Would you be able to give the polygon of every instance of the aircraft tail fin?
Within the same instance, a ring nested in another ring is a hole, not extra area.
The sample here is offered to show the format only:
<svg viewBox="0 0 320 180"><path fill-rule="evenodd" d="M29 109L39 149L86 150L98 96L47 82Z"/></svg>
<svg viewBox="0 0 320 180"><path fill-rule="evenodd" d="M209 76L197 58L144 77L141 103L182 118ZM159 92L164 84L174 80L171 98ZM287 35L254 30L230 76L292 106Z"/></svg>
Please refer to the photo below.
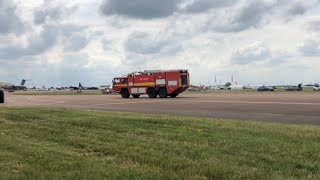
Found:
<svg viewBox="0 0 320 180"><path fill-rule="evenodd" d="M24 86L26 81L25 79L22 79L20 86Z"/></svg>

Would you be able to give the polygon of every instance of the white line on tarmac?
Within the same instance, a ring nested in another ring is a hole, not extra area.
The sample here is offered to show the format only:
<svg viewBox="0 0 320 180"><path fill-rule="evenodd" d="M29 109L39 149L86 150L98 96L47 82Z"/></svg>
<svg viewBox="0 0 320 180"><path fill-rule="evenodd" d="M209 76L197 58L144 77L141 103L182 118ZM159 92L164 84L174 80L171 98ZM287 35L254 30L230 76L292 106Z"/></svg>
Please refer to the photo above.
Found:
<svg viewBox="0 0 320 180"><path fill-rule="evenodd" d="M154 100L156 101L142 101L128 102L113 103L94 104L91 105L96 106L110 105L114 105L129 104L135 104L150 103L165 102L167 101Z"/></svg>
<svg viewBox="0 0 320 180"><path fill-rule="evenodd" d="M45 100L33 99L31 96L27 98L29 100L39 102L51 102L60 104L65 103L65 101L61 101L49 100Z"/></svg>
<svg viewBox="0 0 320 180"><path fill-rule="evenodd" d="M16 102L10 99L10 98L6 98L6 100L12 103Z"/></svg>
<svg viewBox="0 0 320 180"><path fill-rule="evenodd" d="M312 103L296 102L266 102L250 101L202 101L194 100L196 101L188 100L178 100L180 101L175 101L177 102L181 101L186 102L190 102L190 103L194 102L201 103L205 103L209 102L210 104L210 102L215 103L235 103L252 104L272 104L289 105L311 105L320 106L320 103Z"/></svg>

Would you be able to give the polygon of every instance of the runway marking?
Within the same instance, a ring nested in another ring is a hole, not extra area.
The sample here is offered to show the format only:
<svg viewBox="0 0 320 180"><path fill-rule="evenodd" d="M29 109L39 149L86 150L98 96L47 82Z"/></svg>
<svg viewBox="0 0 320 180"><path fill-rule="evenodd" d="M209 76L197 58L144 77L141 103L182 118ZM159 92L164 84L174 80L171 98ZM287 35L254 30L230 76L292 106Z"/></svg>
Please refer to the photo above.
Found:
<svg viewBox="0 0 320 180"><path fill-rule="evenodd" d="M114 105L129 104L135 104L150 103L163 102L167 102L163 100L159 101L161 100L155 100L153 101L142 101L128 102L111 103L96 104L92 104L93 106L97 106L110 105Z"/></svg>
<svg viewBox="0 0 320 180"><path fill-rule="evenodd" d="M186 102L195 102L202 103L200 102L207 103L205 102L220 103L236 103L253 104L272 104L289 105L313 105L320 106L320 103L306 103L300 102L302 103L296 102L275 102L277 101L273 102L266 102L250 101L199 101L195 100L197 101L183 100L178 100L180 101L175 101L177 102L181 101Z"/></svg>
<svg viewBox="0 0 320 180"><path fill-rule="evenodd" d="M31 96L27 98L28 100L40 102L51 102L61 104L65 103L65 101L61 101L51 100L45 100L33 99Z"/></svg>
<svg viewBox="0 0 320 180"><path fill-rule="evenodd" d="M6 100L12 103L16 102L10 99L10 98L6 98Z"/></svg>

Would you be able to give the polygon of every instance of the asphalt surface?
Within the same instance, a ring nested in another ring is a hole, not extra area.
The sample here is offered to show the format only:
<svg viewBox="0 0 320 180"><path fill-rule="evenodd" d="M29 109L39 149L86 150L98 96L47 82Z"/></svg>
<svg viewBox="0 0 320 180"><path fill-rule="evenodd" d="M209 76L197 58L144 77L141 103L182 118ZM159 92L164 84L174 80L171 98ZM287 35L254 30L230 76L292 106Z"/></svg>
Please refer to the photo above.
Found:
<svg viewBox="0 0 320 180"><path fill-rule="evenodd" d="M199 93L181 94L178 98L156 99L150 99L145 96L135 99L123 99L118 95L66 95L40 96L14 95L6 94L6 100L5 104L0 106L23 106L60 107L82 109L115 111L153 113L158 114L165 114L182 115L203 117L224 118L228 119L249 120L271 122L320 125L320 92L269 92L267 93L213 93L209 94L203 93Z"/></svg>

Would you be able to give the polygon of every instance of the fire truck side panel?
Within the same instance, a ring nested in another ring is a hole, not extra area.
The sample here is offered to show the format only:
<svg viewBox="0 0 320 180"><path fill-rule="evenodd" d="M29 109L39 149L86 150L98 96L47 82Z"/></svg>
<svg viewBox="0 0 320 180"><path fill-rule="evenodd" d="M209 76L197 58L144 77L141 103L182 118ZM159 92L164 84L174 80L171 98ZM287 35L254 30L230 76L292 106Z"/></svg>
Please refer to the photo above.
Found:
<svg viewBox="0 0 320 180"><path fill-rule="evenodd" d="M177 91L179 88L180 81L179 78L179 72L168 72L166 73L167 81L167 94L177 93Z"/></svg>
<svg viewBox="0 0 320 180"><path fill-rule="evenodd" d="M147 88L145 87L131 87L129 92L131 93L129 94L146 94L147 90Z"/></svg>
<svg viewBox="0 0 320 180"><path fill-rule="evenodd" d="M134 78L132 77L128 77L128 86L129 88L134 86Z"/></svg>
<svg viewBox="0 0 320 180"><path fill-rule="evenodd" d="M166 73L164 72L165 73L160 73L155 75L156 80L155 84L156 82L156 88L159 89L157 88L166 86Z"/></svg>
<svg viewBox="0 0 320 180"><path fill-rule="evenodd" d="M151 75L138 75L134 77L134 87L138 87L136 86L141 87L145 86L147 87L151 87L155 86L155 76Z"/></svg>

